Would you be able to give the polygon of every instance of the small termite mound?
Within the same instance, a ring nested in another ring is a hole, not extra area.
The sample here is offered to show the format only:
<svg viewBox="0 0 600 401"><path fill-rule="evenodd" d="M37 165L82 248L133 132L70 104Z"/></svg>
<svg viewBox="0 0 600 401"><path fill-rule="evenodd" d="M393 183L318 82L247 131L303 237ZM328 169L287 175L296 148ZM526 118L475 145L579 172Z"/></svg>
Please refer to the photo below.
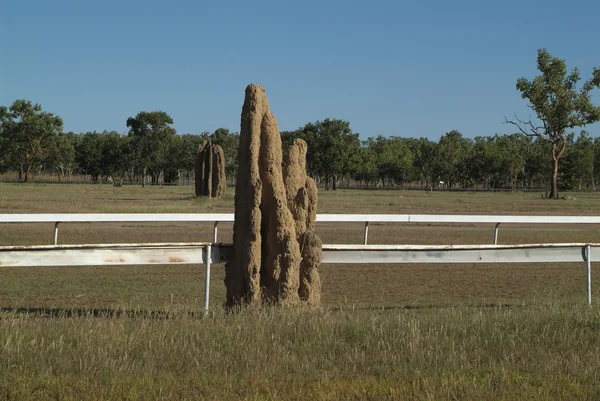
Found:
<svg viewBox="0 0 600 401"><path fill-rule="evenodd" d="M203 196L213 198L224 197L227 186L225 171L225 161L223 149L219 145L213 144L208 140L204 140L199 146L196 156L195 165L195 195L198 197Z"/></svg>
<svg viewBox="0 0 600 401"><path fill-rule="evenodd" d="M306 167L307 143L301 139L296 139L288 149L284 171L284 179L288 206L294 218L297 240L300 247L301 255L299 297L310 305L317 306L320 302L320 280L318 270L321 260L322 242L315 232L316 225L317 193L317 188L312 178L307 176Z"/></svg>
<svg viewBox="0 0 600 401"><path fill-rule="evenodd" d="M316 185L306 190L308 179L305 169L306 147L304 142L304 162L295 164L285 172L294 176L292 185L284 176L282 165L282 152L281 139L276 120L270 109L265 90L260 86L251 84L247 87L241 117L240 141L238 150L239 164L235 194L235 218L233 231L233 251L232 260L226 264L225 284L227 291L226 306L231 307L245 305L259 305L263 303L274 303L286 305L297 305L301 299L313 305L318 304L319 292L317 267L320 260L320 241L314 235L314 215L311 222L310 213L316 215ZM306 194L300 207L296 207L296 193L301 187ZM303 270L305 262L303 258L305 244L313 251L306 251L306 261L310 260L310 268ZM288 195L288 187L297 189L293 196ZM318 253L314 248L318 242ZM296 218L301 212L304 217ZM302 168L304 172L296 171ZM308 231L309 225L313 231Z"/></svg>

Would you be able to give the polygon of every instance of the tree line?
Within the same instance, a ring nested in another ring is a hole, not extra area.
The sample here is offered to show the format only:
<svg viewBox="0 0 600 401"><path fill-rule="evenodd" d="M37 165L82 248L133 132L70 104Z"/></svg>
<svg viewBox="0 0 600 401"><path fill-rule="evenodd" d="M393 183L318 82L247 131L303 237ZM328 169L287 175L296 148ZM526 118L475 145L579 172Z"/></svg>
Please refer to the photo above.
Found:
<svg viewBox="0 0 600 401"><path fill-rule="evenodd" d="M578 89L579 73L577 68L567 72L565 61L551 56L545 49L539 49L537 58L540 75L531 80L519 78L515 86L536 116L538 120L504 119L519 130L511 134L466 138L456 129L442 135L438 142L423 138L375 136L361 142L359 134L353 132L348 121L333 119L311 122L296 130L280 132L284 149L296 138L303 138L308 144L307 165L308 173L323 187L334 190L341 185L380 186L403 186L500 189L547 188L550 196L557 199L559 190L595 189L600 180L600 140L591 138L584 130L576 134L575 129L600 121L600 108L591 102L590 90L600 87L600 68L594 68L592 76ZM62 181L70 181L75 176L82 176L94 182L121 180L142 183L186 184L193 181L195 156L200 142L208 138L224 149L228 182L234 183L237 171L238 134L222 127L212 132L177 134L171 117L163 111L143 111L126 120L127 133L122 134L112 131L78 133L64 132L62 119L28 100L21 99L8 106L0 106L0 174L13 173L23 182L29 182L32 176L52 174Z"/></svg>
<svg viewBox="0 0 600 401"><path fill-rule="evenodd" d="M296 138L303 138L308 144L307 171L325 189L335 189L339 186L391 187L398 186L501 189L547 188L552 174L551 143L520 133L466 138L457 130L446 132L437 142L426 138L389 137L377 136L361 141L358 133L353 132L348 121L337 119L327 119L309 123L294 131L281 131L282 143L284 150ZM17 100L8 108L0 108L2 115L0 135L0 173L12 172L25 182L30 181L32 176L53 175L60 181L71 181L74 176L82 176L94 182L122 181L146 183L185 184L193 183L196 152L202 140L209 139L223 148L226 159L226 174L230 183L235 183L239 134L221 127L213 132L176 134L171 117L163 111L141 112L125 121L130 132L123 134L113 131L78 133L62 132L62 119L25 100ZM585 131L578 136L568 135L560 176L560 188L571 190L595 189L600 180L600 138L591 138Z"/></svg>
<svg viewBox="0 0 600 401"><path fill-rule="evenodd" d="M334 189L338 186L358 185L369 187L414 186L426 188L437 188L525 189L540 188L550 190L553 163L551 153L551 144L544 140L520 133L466 138L456 129L442 135L438 142L424 138L387 137L379 136L360 141L357 134L353 134L347 122L339 120L326 120L310 123L295 132L281 132L284 145L296 138L301 138L308 142L307 168L312 176L317 178L323 187ZM600 180L600 138L593 139L584 131L578 136L571 134L566 137L567 146L563 158L559 182L561 190L595 190Z"/></svg>
<svg viewBox="0 0 600 401"><path fill-rule="evenodd" d="M27 100L17 100L10 107L0 106L0 174L12 172L17 175L19 181L28 182L33 175L55 175L58 181L71 181L76 176L81 176L94 182L119 181L137 182L143 185L147 183L183 184L192 182L194 178L194 165L197 149L202 140L209 138L224 149L228 161L226 171L229 177L235 177L238 135L222 127L211 133L178 135L172 125L174 120L164 111L141 112L125 121L129 131L125 134L112 131L78 133L62 131L62 119L42 110L40 105Z"/></svg>

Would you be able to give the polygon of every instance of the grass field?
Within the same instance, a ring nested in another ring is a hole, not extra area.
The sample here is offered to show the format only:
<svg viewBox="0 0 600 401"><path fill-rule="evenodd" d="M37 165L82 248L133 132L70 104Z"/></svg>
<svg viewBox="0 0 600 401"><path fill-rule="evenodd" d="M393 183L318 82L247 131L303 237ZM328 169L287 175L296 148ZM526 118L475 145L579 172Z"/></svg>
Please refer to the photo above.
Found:
<svg viewBox="0 0 600 401"><path fill-rule="evenodd" d="M438 265L322 265L323 308L318 311L269 309L227 314L218 306L224 301L223 266L213 266L211 295L212 314L202 317L204 270L202 266L73 267L69 268L1 268L0 273L0 400L159 399L308 399L327 400L350 399L495 399L600 399L600 306L585 307L585 268L582 264ZM106 185L30 185L0 184L0 213L155 212L233 212L233 190L224 200L193 199L191 187L114 187ZM576 200L548 201L533 193L463 193L408 191L343 191L320 192L319 213L360 213L597 214L600 194L571 194ZM205 224L61 224L59 243L185 241L209 241L213 230ZM369 243L460 244L491 243L494 225L411 224L370 226ZM600 242L598 226L501 226L499 243L564 242ZM52 240L52 224L0 224L0 245L49 244ZM363 224L319 224L318 230L325 243L361 243ZM220 224L219 240L231 241L231 224Z"/></svg>

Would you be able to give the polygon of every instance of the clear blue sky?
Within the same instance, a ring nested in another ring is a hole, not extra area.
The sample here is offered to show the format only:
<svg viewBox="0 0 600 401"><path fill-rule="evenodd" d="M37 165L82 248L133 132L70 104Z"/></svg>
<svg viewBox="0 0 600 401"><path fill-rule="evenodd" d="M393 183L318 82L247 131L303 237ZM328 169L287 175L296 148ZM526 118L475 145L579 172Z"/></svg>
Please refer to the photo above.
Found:
<svg viewBox="0 0 600 401"><path fill-rule="evenodd" d="M293 130L308 122L328 118L347 119L363 139L380 134L385 136L426 137L436 140L446 132L456 128L468 137L514 132L513 128L502 123L504 116L528 118L531 113L515 88L516 78L536 76L536 50L544 46L555 56L566 59L569 69L578 65L585 80L600 63L599 21L600 1L383 1L169 1L4 0L0 9L0 104L8 105L20 97L42 104L44 109L63 117L65 131L115 130L126 133L125 120L141 111L163 110L171 115L178 133L197 133L222 127L238 132L245 85L255 82L264 86L281 130ZM600 136L600 123L586 129L594 136ZM600 104L600 92L595 90L594 101Z"/></svg>

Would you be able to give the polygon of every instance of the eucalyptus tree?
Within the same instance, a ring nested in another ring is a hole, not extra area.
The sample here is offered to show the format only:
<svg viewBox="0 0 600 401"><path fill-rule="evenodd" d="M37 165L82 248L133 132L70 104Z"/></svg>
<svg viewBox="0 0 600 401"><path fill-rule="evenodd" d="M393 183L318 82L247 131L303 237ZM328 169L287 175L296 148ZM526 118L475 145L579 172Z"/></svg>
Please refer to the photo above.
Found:
<svg viewBox="0 0 600 401"><path fill-rule="evenodd" d="M29 180L32 167L42 163L48 146L58 134L62 132L63 122L61 118L51 113L43 111L42 106L23 99L15 100L11 107L0 106L0 135L2 147L0 151L5 155L1 163L18 171L24 182Z"/></svg>
<svg viewBox="0 0 600 401"><path fill-rule="evenodd" d="M437 152L438 144L435 142L423 137L412 142L411 149L413 157L413 166L418 177L425 182L425 187L433 187L439 178L435 163L435 160L437 156Z"/></svg>
<svg viewBox="0 0 600 401"><path fill-rule="evenodd" d="M435 170L437 174L442 180L446 186L450 188L462 181L463 183L470 182L468 178L468 156L473 145L473 141L463 137L461 133L456 130L452 130L441 137L436 149L435 160Z"/></svg>
<svg viewBox="0 0 600 401"><path fill-rule="evenodd" d="M534 136L549 143L552 157L552 174L549 197L558 199L558 186L559 162L565 151L567 144L567 136L573 129L595 123L600 120L600 107L593 104L589 93L595 88L600 87L600 67L595 67L590 78L578 89L577 84L580 80L579 70L575 67L568 73L565 60L554 57L545 49L538 49L537 66L541 74L537 76L531 81L524 77L517 80L516 87L521 93L521 97L529 101L528 107L536 114L537 120L523 120L516 117L514 121L505 118L505 122L517 126L520 131L526 135Z"/></svg>
<svg viewBox="0 0 600 401"><path fill-rule="evenodd" d="M140 112L134 117L128 118L126 124L129 129L129 133L131 150L131 156L135 166L142 175L142 186L144 186L147 174L151 174L153 183L157 182L160 175L166 166L167 153L169 148L170 138L176 134L175 130L172 126L173 120L168 114L162 111L154 111L150 112Z"/></svg>
<svg viewBox="0 0 600 401"><path fill-rule="evenodd" d="M326 189L336 189L338 180L343 176L350 174L353 170L354 154L359 152L360 146L359 135L352 132L349 122L337 119L325 119L325 120L307 124L298 130L298 137L304 139L307 143L308 147L307 160L307 169L312 176L317 176L324 179Z"/></svg>
<svg viewBox="0 0 600 401"><path fill-rule="evenodd" d="M73 175L77 167L75 149L80 140L81 136L71 132L62 133L53 138L48 145L47 150L44 156L44 170L49 171L56 172L59 180L71 181Z"/></svg>
<svg viewBox="0 0 600 401"><path fill-rule="evenodd" d="M372 152L375 157L375 164L378 171L379 181L383 185L401 184L412 179L413 160L413 156L409 141L404 138L396 137L391 137L387 138L380 135L374 138L368 138L366 142L367 147L372 150Z"/></svg>

